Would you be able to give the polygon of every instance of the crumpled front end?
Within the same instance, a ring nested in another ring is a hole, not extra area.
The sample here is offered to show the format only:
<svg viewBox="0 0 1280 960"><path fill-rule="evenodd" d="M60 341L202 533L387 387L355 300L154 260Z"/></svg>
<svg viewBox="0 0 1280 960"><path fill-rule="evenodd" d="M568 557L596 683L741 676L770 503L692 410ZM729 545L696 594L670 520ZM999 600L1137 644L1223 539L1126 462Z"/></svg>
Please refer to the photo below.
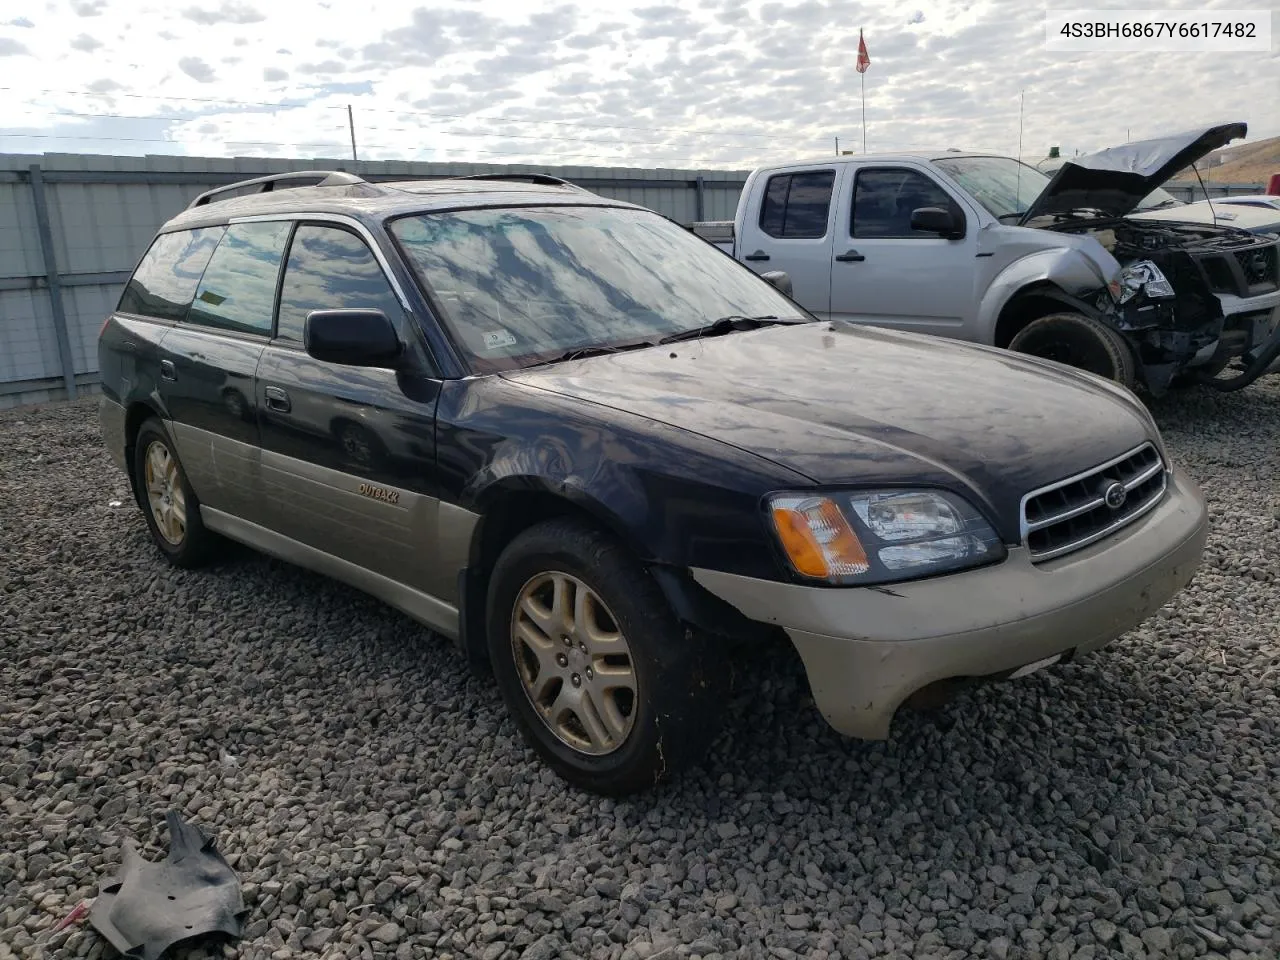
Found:
<svg viewBox="0 0 1280 960"><path fill-rule="evenodd" d="M1190 375L1210 382L1219 389L1236 390L1255 380L1275 358L1260 362L1280 340L1280 245L1272 239L1229 228L1126 219L1085 225L1074 231L1092 236L1123 265L1119 292L1104 313L1134 348L1143 382L1154 395L1162 394L1177 375ZM1233 362L1243 368L1239 375L1225 380L1214 379Z"/></svg>

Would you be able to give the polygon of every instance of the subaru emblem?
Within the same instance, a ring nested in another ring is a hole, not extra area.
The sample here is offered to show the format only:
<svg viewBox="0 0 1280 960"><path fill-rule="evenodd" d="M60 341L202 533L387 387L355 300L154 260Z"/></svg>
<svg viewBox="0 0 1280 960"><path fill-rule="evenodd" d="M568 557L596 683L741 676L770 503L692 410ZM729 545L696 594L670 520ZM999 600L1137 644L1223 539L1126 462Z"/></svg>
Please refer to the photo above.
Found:
<svg viewBox="0 0 1280 960"><path fill-rule="evenodd" d="M1107 507L1114 511L1120 509L1125 503L1127 496L1127 492L1123 484L1117 481L1113 481L1106 486L1102 492L1103 499Z"/></svg>

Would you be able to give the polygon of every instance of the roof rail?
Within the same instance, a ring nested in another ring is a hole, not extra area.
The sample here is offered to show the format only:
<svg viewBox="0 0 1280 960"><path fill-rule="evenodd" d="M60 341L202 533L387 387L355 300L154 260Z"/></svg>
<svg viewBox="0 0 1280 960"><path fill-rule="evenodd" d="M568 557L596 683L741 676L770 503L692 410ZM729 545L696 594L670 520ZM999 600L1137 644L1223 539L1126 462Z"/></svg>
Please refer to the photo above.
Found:
<svg viewBox="0 0 1280 960"><path fill-rule="evenodd" d="M543 185L566 186L577 188L575 184L561 178L544 174L533 174L503 173L501 174L488 174L472 175L457 177L451 179L468 180L501 181L520 181Z"/></svg>
<svg viewBox="0 0 1280 960"><path fill-rule="evenodd" d="M357 175L341 171L312 170L288 172L239 181L203 192L190 203L189 209L215 202L219 195L256 185L261 185L260 193L273 191L278 183L282 183L287 187L312 185L317 186L333 186L357 184L367 182ZM298 180L319 181L311 184L293 183Z"/></svg>

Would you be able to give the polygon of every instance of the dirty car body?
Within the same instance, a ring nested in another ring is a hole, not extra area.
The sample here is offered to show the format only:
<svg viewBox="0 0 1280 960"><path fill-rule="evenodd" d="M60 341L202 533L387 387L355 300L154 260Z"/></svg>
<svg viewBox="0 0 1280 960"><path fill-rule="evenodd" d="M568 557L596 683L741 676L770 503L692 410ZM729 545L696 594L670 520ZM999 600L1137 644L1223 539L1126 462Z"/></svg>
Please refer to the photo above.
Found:
<svg viewBox="0 0 1280 960"><path fill-rule="evenodd" d="M743 267L658 215L551 181L367 184L350 178L195 205L166 224L100 335L106 446L128 473L158 547L183 564L192 539L214 532L358 586L457 642L473 664L490 666L522 731L546 761L574 782L610 793L639 789L674 770L687 743L704 742L739 645L791 641L805 662L818 706L835 728L858 737L886 737L896 709L917 690L948 678L1003 677L1100 648L1155 611L1192 577L1207 531L1204 503L1194 483L1171 463L1152 418L1130 392L1063 366L984 347L816 319ZM575 710L587 711L580 737L564 726ZM599 694L612 704L608 716L582 699ZM592 689L593 668L614 687ZM536 593L547 576L557 592Z"/></svg>

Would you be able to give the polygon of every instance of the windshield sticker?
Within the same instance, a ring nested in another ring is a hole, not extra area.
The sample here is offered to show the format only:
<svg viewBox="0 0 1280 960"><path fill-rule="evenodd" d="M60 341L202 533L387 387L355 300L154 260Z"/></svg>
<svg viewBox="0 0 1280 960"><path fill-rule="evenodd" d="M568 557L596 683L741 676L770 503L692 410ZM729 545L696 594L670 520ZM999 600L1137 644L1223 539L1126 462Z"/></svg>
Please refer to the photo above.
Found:
<svg viewBox="0 0 1280 960"><path fill-rule="evenodd" d="M499 330L497 331L491 331L483 333L483 341L485 350L493 350L511 346L517 343L517 338L506 330Z"/></svg>

